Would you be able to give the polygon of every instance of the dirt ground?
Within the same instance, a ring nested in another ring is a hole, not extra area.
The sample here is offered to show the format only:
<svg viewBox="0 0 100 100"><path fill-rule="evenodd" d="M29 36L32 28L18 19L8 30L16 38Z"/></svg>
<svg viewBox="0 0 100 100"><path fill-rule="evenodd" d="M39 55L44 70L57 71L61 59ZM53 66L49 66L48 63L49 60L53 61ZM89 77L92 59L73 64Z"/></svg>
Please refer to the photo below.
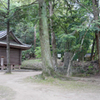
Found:
<svg viewBox="0 0 100 100"><path fill-rule="evenodd" d="M31 71L29 72L14 72L10 75L11 74L4 74L4 72L0 72L0 100L100 100L100 77L84 78L77 78L75 79L79 82L85 82L89 87L82 86L84 87L82 88L78 88L80 89L75 88L71 90L69 86L68 90L66 87L65 89L57 86L53 86L49 85L40 84L33 82L34 83L29 82L25 82L24 79L30 76L33 76L41 73L42 72Z"/></svg>

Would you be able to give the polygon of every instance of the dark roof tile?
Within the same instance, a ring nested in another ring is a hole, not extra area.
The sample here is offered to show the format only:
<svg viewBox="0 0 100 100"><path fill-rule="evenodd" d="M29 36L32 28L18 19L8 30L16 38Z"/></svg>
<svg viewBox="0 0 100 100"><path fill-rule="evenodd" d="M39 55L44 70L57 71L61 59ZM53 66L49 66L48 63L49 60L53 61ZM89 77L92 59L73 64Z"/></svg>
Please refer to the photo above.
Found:
<svg viewBox="0 0 100 100"><path fill-rule="evenodd" d="M10 42L10 46L14 48L18 48L24 50L30 49L31 47L31 45L25 44L20 41L10 30L10 36L14 39L12 40L15 40ZM2 46L6 46L7 42L6 44L6 40L1 40L6 37L7 33L7 31L0 31L0 45Z"/></svg>

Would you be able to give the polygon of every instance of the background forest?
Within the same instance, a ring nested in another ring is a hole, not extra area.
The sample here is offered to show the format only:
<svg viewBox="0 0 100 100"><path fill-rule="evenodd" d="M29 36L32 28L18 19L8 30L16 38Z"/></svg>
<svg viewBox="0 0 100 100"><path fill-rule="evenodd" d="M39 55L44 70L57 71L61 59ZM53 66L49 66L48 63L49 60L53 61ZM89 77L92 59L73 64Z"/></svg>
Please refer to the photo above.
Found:
<svg viewBox="0 0 100 100"><path fill-rule="evenodd" d="M46 51L46 48L41 44L43 42L42 40L48 39L50 42L49 42L49 47L48 48L50 47L50 52L52 57L53 67L48 68L50 71L48 72L51 75L51 69L50 68L52 68L53 70L56 71L57 69L61 71L64 70L65 73L67 73L67 76L69 76L71 74L72 71L71 70L72 68L71 67L74 66L74 70L76 72L76 69L77 69L77 74L78 72L85 73L87 69L88 70L88 73L94 73L92 71L95 71L96 74L99 71L99 67L100 67L100 15L99 13L100 11L100 3L99 0L10 0L10 5L9 6L10 8L8 9L8 1L7 0L0 0L0 31L7 30L7 22L9 22L10 29L23 43L30 44L32 45L32 48L26 51L23 51L23 53L22 53L22 60L30 59L30 58L42 58L45 67L46 67L46 63L44 62L45 54L42 52L42 54L41 54L41 50L43 51L43 48L45 52L47 52L47 54L46 55L49 55L48 50ZM57 54L61 54L61 60L64 61L63 67L59 68L57 63ZM45 38L40 35L45 33L45 32L50 36L46 36ZM88 64L86 64L86 61L92 61L91 63ZM94 62L96 62L96 67L92 65L94 65ZM75 61L80 61L78 64ZM83 64L81 61L85 61ZM41 28L40 26L45 26ZM46 25L46 21L47 21L47 25ZM84 65L85 62L86 66ZM47 28L48 30L45 30ZM42 41L41 43L40 40ZM42 29L43 31L41 31ZM48 37L48 38L46 38L46 37ZM49 65L47 65L48 67ZM44 70L43 72L45 72ZM73 60L73 63L72 63ZM8 13L9 12L9 14Z"/></svg>

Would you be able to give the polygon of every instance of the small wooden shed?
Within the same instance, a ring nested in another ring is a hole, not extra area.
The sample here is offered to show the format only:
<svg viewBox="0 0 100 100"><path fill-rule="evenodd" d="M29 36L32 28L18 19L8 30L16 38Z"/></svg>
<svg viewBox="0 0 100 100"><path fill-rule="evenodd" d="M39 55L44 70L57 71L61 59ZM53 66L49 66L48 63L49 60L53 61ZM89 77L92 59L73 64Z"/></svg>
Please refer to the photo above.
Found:
<svg viewBox="0 0 100 100"><path fill-rule="evenodd" d="M26 50L31 48L31 45L28 45L23 43L19 40L18 39L13 33L13 32L10 31L10 61L11 65L21 65L21 54L22 50ZM7 44L6 39L7 35L7 31L0 31L0 57L4 59L4 65L7 65L6 48ZM1 64L1 58L0 60L0 66Z"/></svg>

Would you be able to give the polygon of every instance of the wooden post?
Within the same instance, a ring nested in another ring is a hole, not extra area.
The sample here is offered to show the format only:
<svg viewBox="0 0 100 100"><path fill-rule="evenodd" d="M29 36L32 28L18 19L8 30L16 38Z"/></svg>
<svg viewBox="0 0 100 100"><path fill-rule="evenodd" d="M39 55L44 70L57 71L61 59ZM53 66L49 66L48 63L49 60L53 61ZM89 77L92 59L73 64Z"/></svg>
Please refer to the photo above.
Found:
<svg viewBox="0 0 100 100"><path fill-rule="evenodd" d="M4 57L1 57L1 70L3 70L4 64Z"/></svg>
<svg viewBox="0 0 100 100"><path fill-rule="evenodd" d="M19 66L19 71L20 69L20 64Z"/></svg>
<svg viewBox="0 0 100 100"><path fill-rule="evenodd" d="M13 69L13 65L11 65L11 72Z"/></svg>

